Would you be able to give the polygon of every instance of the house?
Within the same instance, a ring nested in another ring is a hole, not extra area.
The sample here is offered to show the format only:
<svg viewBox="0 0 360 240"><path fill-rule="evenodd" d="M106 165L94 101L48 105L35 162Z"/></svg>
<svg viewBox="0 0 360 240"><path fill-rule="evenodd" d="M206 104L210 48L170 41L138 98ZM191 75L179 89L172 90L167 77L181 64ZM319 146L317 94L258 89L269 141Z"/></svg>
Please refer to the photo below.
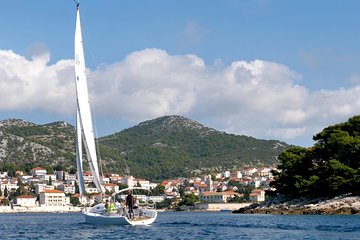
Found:
<svg viewBox="0 0 360 240"><path fill-rule="evenodd" d="M253 179L255 180L251 180L249 183L249 186L256 188L260 187L260 185L261 181L257 180Z"/></svg>
<svg viewBox="0 0 360 240"><path fill-rule="evenodd" d="M81 197L80 194L75 194L71 196L74 198L78 198L80 203L80 204L85 205L90 202L90 199L86 196Z"/></svg>
<svg viewBox="0 0 360 240"><path fill-rule="evenodd" d="M107 184L110 183L110 178L108 177L102 176L101 179L103 184Z"/></svg>
<svg viewBox="0 0 360 240"><path fill-rule="evenodd" d="M108 183L104 185L105 189L106 190L110 192L118 192L119 190L119 186L116 184L110 183Z"/></svg>
<svg viewBox="0 0 360 240"><path fill-rule="evenodd" d="M15 203L15 204L25 207L35 207L36 205L36 198L35 196L27 195L21 195L17 197L16 196Z"/></svg>
<svg viewBox="0 0 360 240"><path fill-rule="evenodd" d="M111 183L112 183L116 184L121 183L122 178L123 177L115 174L111 174L111 176L109 178Z"/></svg>
<svg viewBox="0 0 360 240"><path fill-rule="evenodd" d="M39 200L40 205L49 206L64 206L69 204L70 202L69 198L64 195L66 194L62 191L58 190L45 190L41 192L40 191Z"/></svg>
<svg viewBox="0 0 360 240"><path fill-rule="evenodd" d="M35 194L38 194L36 195L40 194L40 192L47 190L54 190L55 188L55 186L45 184L41 184L39 183L34 185L35 187Z"/></svg>
<svg viewBox="0 0 360 240"><path fill-rule="evenodd" d="M85 192L89 194L99 193L99 190L95 187L85 187Z"/></svg>
<svg viewBox="0 0 360 240"><path fill-rule="evenodd" d="M125 184L129 187L134 187L136 184L135 178L132 176L126 176L122 178L121 181L122 184Z"/></svg>
<svg viewBox="0 0 360 240"><path fill-rule="evenodd" d="M142 188L147 189L149 190L150 188L150 182L148 180L142 179L136 179L136 185L140 185Z"/></svg>
<svg viewBox="0 0 360 240"><path fill-rule="evenodd" d="M258 169L259 175L260 176L272 177L272 172L271 174L272 169L268 167L263 167Z"/></svg>
<svg viewBox="0 0 360 240"><path fill-rule="evenodd" d="M256 189L254 190L250 193L250 195L249 200L253 202L260 202L265 201L265 191L262 189Z"/></svg>
<svg viewBox="0 0 360 240"><path fill-rule="evenodd" d="M32 175L22 175L17 178L23 183L25 183L30 184L31 180L33 177Z"/></svg>
<svg viewBox="0 0 360 240"><path fill-rule="evenodd" d="M236 196L236 195L240 197L241 195L241 194L231 191L226 191L224 192L206 192L200 193L200 201L203 202L213 202L222 203L227 202L231 199Z"/></svg>
<svg viewBox="0 0 360 240"><path fill-rule="evenodd" d="M258 170L255 168L246 168L241 171L243 176L251 176L257 172Z"/></svg>
<svg viewBox="0 0 360 240"><path fill-rule="evenodd" d="M241 171L236 171L230 175L232 176L230 177L240 179L242 178L242 174Z"/></svg>
<svg viewBox="0 0 360 240"><path fill-rule="evenodd" d="M61 184L56 187L56 188L61 191L62 191L66 194L75 194L75 186L70 184Z"/></svg>
<svg viewBox="0 0 360 240"><path fill-rule="evenodd" d="M221 173L221 176L224 178L229 178L231 176L231 172L229 171L225 171Z"/></svg>
<svg viewBox="0 0 360 240"><path fill-rule="evenodd" d="M0 188L3 194L4 194L4 192L5 188L6 188L8 192L13 191L15 191L18 187L17 183L19 182L13 180L16 180L14 179L10 180L12 181L8 181L8 180L0 182Z"/></svg>
<svg viewBox="0 0 360 240"><path fill-rule="evenodd" d="M35 167L37 168L34 168L30 170L30 174L33 176L41 176L46 175L47 172L46 169L39 167Z"/></svg>
<svg viewBox="0 0 360 240"><path fill-rule="evenodd" d="M83 172L83 179L85 183L89 183L93 182L93 177L90 171L87 171Z"/></svg>
<svg viewBox="0 0 360 240"><path fill-rule="evenodd" d="M8 176L7 172L0 172L0 179L8 178Z"/></svg>

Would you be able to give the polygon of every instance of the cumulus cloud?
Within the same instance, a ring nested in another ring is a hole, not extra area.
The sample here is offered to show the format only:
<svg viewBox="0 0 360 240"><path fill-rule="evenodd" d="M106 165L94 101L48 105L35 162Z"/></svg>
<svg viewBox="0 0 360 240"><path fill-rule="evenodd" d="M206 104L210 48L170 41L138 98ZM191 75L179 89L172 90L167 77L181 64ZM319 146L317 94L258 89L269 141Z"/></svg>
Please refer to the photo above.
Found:
<svg viewBox="0 0 360 240"><path fill-rule="evenodd" d="M171 114L184 115L211 127L231 133L248 135L268 139L278 139L293 143L300 143L302 138L311 139L312 135L328 125L340 122L360 112L360 85L349 89L325 90L311 92L304 86L298 84L301 75L293 71L283 64L259 60L249 61L236 61L228 65L206 65L202 59L195 55L169 55L166 51L159 49L145 49L129 54L124 60L108 65L103 65L92 71L88 70L89 85L92 101L97 115L135 124L148 119ZM20 110L29 108L34 110L67 114L74 112L74 89L72 60L63 60L49 66L48 58L40 57L29 60L10 51L0 51L0 88L2 100L0 104L0 110Z"/></svg>
<svg viewBox="0 0 360 240"><path fill-rule="evenodd" d="M0 110L13 110L17 111L26 110L37 110L58 113L67 113L72 112L69 107L73 103L75 98L71 94L74 88L74 74L71 67L73 63L71 60L63 60L58 62L53 65L48 66L49 57L49 53L45 52L41 54L34 55L32 61L9 50L0 50L0 94L1 98L0 105Z"/></svg>

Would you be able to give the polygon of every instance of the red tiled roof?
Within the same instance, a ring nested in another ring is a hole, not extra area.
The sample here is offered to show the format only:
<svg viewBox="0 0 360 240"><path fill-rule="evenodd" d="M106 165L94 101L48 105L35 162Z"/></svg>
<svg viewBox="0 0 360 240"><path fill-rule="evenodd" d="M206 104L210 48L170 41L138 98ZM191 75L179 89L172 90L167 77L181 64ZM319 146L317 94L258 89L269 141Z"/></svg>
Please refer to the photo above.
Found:
<svg viewBox="0 0 360 240"><path fill-rule="evenodd" d="M33 198L37 198L35 196L27 195L21 195L16 198L28 198L26 199Z"/></svg>
<svg viewBox="0 0 360 240"><path fill-rule="evenodd" d="M36 167L32 169L30 169L35 171L38 170L47 170L45 169L40 167Z"/></svg>
<svg viewBox="0 0 360 240"><path fill-rule="evenodd" d="M42 191L42 193L65 193L62 191L54 189L52 190L53 189L50 189Z"/></svg>

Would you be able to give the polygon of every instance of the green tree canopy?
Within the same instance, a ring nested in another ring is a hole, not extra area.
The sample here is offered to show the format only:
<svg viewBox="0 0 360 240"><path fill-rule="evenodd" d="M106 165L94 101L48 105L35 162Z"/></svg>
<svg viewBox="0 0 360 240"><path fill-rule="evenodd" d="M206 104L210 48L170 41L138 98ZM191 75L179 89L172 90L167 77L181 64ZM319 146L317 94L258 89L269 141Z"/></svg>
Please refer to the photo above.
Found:
<svg viewBox="0 0 360 240"><path fill-rule="evenodd" d="M295 197L308 196L324 196L328 197L346 193L360 193L360 116L351 117L347 122L328 127L314 136L315 144L312 148L292 147L280 154L279 157L280 163L278 167L279 171L274 172L275 180L272 185L276 188L279 193Z"/></svg>

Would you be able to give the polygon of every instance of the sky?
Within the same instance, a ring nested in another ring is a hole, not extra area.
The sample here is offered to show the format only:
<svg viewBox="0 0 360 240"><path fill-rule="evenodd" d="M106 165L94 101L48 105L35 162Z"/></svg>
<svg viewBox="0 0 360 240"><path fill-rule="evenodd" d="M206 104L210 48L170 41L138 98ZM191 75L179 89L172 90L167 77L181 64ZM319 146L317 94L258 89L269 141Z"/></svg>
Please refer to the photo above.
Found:
<svg viewBox="0 0 360 240"><path fill-rule="evenodd" d="M295 1L281 0L125 0L81 0L80 4L88 82L96 134L100 137L134 126L144 121L167 115L180 115L221 131L263 139L274 139L306 147L314 145L312 137L327 126L346 121L360 111L360 1L310 0ZM14 0L8 1L0 0L0 120L18 118L41 124L57 121L66 121L74 125L76 106L73 62L75 18L76 8L74 0Z"/></svg>

